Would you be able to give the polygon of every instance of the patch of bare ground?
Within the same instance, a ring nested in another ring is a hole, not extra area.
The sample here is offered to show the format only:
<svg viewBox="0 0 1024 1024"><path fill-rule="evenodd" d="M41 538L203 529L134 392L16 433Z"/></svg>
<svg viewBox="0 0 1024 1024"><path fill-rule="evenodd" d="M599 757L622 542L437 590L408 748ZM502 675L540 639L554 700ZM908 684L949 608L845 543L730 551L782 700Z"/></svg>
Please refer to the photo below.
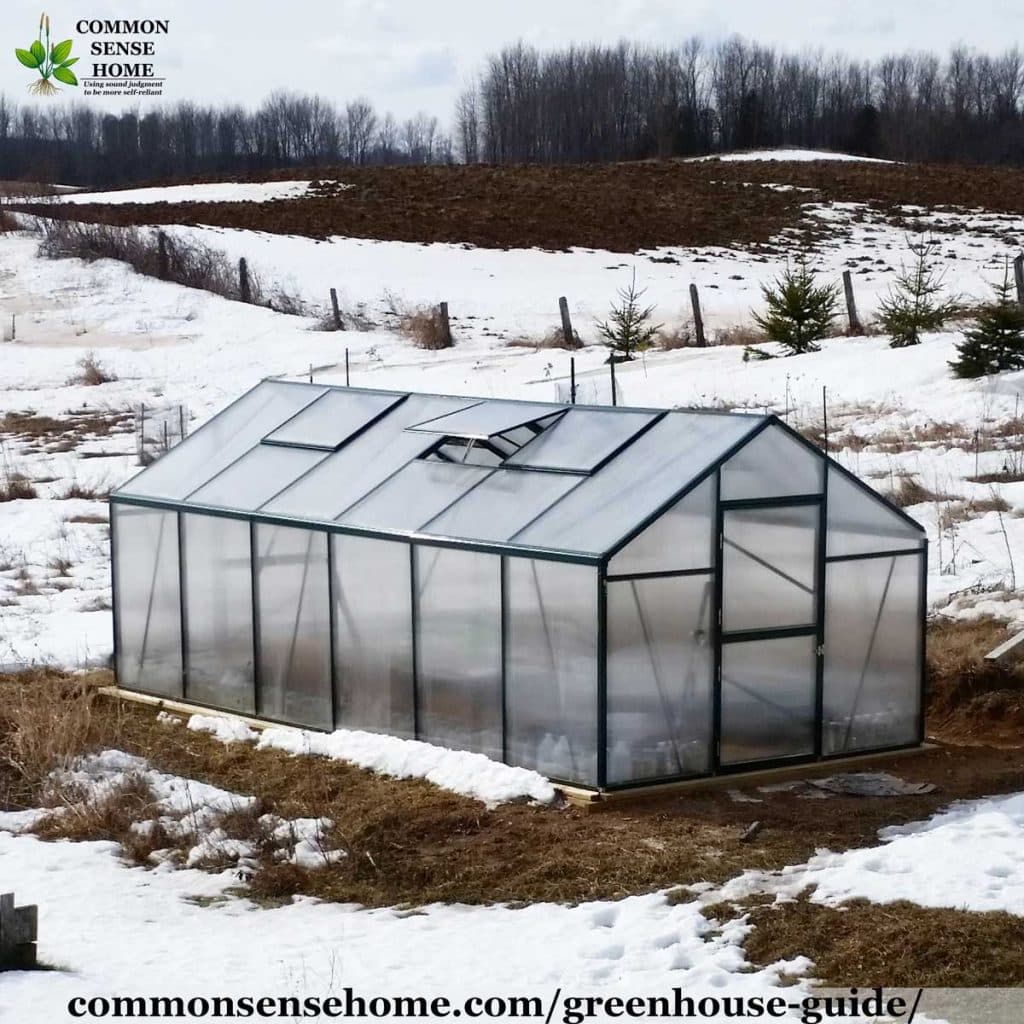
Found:
<svg viewBox="0 0 1024 1024"><path fill-rule="evenodd" d="M810 902L806 895L793 902L765 905L750 901L742 908L754 928L744 943L748 959L759 967L804 954L814 961L813 976L826 984L841 987L863 986L906 987L1000 987L1024 985L1024 918L1006 913L924 908L906 901L880 905L857 899L835 909ZM738 909L719 904L711 910L721 921L738 916Z"/></svg>

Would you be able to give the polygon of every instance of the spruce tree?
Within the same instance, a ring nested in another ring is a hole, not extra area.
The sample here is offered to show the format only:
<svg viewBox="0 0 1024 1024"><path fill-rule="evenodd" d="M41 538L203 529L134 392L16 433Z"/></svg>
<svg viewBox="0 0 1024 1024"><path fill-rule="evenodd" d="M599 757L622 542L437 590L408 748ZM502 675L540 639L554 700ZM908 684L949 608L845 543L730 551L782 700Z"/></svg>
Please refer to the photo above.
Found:
<svg viewBox="0 0 1024 1024"><path fill-rule="evenodd" d="M975 378L1008 370L1024 370L1024 309L1012 294L1007 264L1002 283L994 287L995 298L981 308L974 326L964 332L964 340L957 345L958 358L950 363L955 376L962 378Z"/></svg>
<svg viewBox="0 0 1024 1024"><path fill-rule="evenodd" d="M771 340L782 343L794 354L818 351L818 346L814 343L826 335L838 312L838 288L833 285L817 285L805 257L801 257L794 267L790 266L772 285L762 285L762 292L768 308L764 315L754 314L755 321Z"/></svg>
<svg viewBox="0 0 1024 1024"><path fill-rule="evenodd" d="M916 259L910 268L903 266L889 295L880 305L878 319L890 339L890 347L897 348L920 344L921 333L940 330L956 311L957 304L954 298L940 299L943 289L943 276L935 266L937 244L931 240L922 240L910 245L910 250Z"/></svg>
<svg viewBox="0 0 1024 1024"><path fill-rule="evenodd" d="M618 291L621 303L612 305L608 320L597 323L598 331L611 351L612 359L631 360L636 352L646 351L651 345L655 335L663 325L649 323L655 306L641 306L640 300L647 289L636 289L636 278L634 269L630 285Z"/></svg>

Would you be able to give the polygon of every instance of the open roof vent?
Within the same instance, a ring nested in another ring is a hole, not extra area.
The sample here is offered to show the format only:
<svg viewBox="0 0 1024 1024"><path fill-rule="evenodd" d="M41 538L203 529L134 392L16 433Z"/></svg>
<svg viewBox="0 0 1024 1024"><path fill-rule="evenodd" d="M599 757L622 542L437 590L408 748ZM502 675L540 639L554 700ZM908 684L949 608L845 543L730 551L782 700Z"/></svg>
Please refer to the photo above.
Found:
<svg viewBox="0 0 1024 1024"><path fill-rule="evenodd" d="M468 408L415 425L406 429L436 436L437 440L420 455L423 460L491 467L500 466L552 426L566 413L562 410L551 412L551 406L508 402L482 402Z"/></svg>

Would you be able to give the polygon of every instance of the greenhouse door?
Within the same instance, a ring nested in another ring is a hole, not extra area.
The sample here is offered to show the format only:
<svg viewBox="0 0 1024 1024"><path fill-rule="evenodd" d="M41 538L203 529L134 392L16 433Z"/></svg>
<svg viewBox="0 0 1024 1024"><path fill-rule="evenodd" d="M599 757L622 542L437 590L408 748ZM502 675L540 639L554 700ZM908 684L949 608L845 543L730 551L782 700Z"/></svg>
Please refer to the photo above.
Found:
<svg viewBox="0 0 1024 1024"><path fill-rule="evenodd" d="M721 504L718 557L721 581L717 712L718 730L718 765L723 768L810 758L817 753L821 671L821 502L819 498L762 502L747 501Z"/></svg>

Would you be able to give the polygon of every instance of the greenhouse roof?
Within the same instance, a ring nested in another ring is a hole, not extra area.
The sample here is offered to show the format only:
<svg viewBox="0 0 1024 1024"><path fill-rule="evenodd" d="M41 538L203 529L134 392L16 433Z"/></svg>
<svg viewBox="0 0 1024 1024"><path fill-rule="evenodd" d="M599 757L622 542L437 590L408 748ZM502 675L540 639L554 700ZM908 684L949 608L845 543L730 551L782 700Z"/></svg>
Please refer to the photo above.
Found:
<svg viewBox="0 0 1024 1024"><path fill-rule="evenodd" d="M591 562L606 558L774 419L770 416L687 410L659 411L391 392L278 381L261 382L114 493L114 500L296 524L327 526L346 532L413 538L523 553L557 553Z"/></svg>

